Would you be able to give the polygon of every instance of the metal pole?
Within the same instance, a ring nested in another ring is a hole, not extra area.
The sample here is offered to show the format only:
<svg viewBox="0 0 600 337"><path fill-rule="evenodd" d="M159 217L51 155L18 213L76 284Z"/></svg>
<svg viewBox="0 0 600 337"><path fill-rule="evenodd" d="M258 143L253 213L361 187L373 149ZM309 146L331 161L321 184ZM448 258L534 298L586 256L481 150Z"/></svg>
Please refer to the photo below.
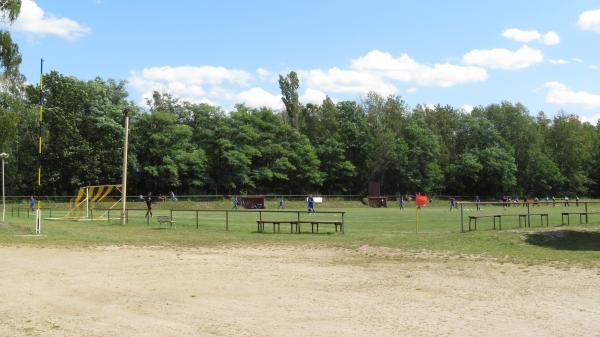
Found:
<svg viewBox="0 0 600 337"><path fill-rule="evenodd" d="M37 194L37 206L35 212L35 234L41 234L41 216L42 218L41 209L41 186L42 164L42 140L43 118L44 97L43 96L43 59L41 59L40 66L40 98L39 107L38 130L38 163L37 186L36 190Z"/></svg>
<svg viewBox="0 0 600 337"><path fill-rule="evenodd" d="M89 186L86 186L85 190L86 200L86 218L89 218Z"/></svg>
<svg viewBox="0 0 600 337"><path fill-rule="evenodd" d="M124 142L122 176L122 185L121 220L121 224L124 225L126 224L126 209L127 187L127 165L128 143L128 135L129 115L129 111L127 108L123 111L125 118L125 133Z"/></svg>
<svg viewBox="0 0 600 337"><path fill-rule="evenodd" d="M5 220L5 181L4 177L5 157L6 154L4 153L0 154L0 155L2 158L2 202L3 206L2 215L2 221L4 224Z"/></svg>
<svg viewBox="0 0 600 337"><path fill-rule="evenodd" d="M527 227L531 227L530 210L530 205L528 201L527 206L527 214L528 212L527 217L528 215L527 223L528 221Z"/></svg>
<svg viewBox="0 0 600 337"><path fill-rule="evenodd" d="M463 208L463 204L462 202L460 203L461 207L461 232L464 232L464 217Z"/></svg>

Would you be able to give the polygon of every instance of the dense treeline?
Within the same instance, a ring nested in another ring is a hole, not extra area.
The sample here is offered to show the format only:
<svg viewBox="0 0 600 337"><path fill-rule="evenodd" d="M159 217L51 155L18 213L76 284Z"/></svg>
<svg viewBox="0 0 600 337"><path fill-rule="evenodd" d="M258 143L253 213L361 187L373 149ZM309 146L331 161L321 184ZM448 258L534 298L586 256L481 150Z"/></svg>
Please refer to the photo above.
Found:
<svg viewBox="0 0 600 337"><path fill-rule="evenodd" d="M71 195L82 185L120 183L123 130L123 109L135 110L130 129L129 193L165 193L172 190L180 194L286 193L364 194L369 181L379 181L385 194L416 192L497 197L504 194L528 196L564 195L600 195L600 127L582 122L576 116L560 113L550 120L542 111L533 117L523 105L506 102L476 108L470 113L448 106L409 108L399 96L384 97L371 93L361 102L347 101L335 102L328 98L319 105L298 103L298 81L294 72L279 78L286 109L280 113L267 108L255 109L239 104L230 112L214 106L181 101L167 94L155 93L145 109L141 109L129 101L124 82L99 79L84 81L53 72L45 76L44 98L45 102L44 194ZM6 169L7 194L30 194L33 190L37 161L35 147L37 106L40 97L39 86L27 86L21 96L7 93L0 96L0 149L10 154Z"/></svg>

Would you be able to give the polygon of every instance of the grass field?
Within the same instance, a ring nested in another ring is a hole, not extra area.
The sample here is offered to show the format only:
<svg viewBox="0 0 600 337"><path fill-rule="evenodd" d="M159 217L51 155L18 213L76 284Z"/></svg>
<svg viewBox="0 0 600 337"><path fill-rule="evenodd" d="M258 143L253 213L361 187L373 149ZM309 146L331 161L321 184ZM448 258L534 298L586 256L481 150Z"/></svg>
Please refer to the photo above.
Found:
<svg viewBox="0 0 600 337"><path fill-rule="evenodd" d="M409 207L402 211L395 207L384 209L374 209L366 207L359 202L331 201L318 208L315 216L304 213L304 202L288 202L285 209L302 211L301 219L338 220L342 217L338 214L319 214L319 211L344 211L345 235L333 234L333 226L324 226L319 234L310 234L310 226L303 228L303 234L290 234L289 228L282 224L281 233L271 233L271 227L267 224L265 233L256 233L257 213L240 211L228 213L229 230L225 232L225 212L198 212L198 229L194 209L230 209L229 201L205 202L201 203L186 201L157 203L153 216L170 215L170 209L182 210L172 212L177 224L175 229L161 229L154 218L147 224L143 210L130 210L128 226L120 226L117 221L118 211L112 212L113 221L43 221L42 235L32 237L33 217L27 218L26 205L8 205L7 222L0 227L0 245L22 244L46 246L132 245L137 246L211 246L225 244L243 245L254 244L312 244L355 249L366 245L370 246L432 251L497 259L501 261L533 264L544 263L576 264L583 266L599 266L600 260L600 214L590 215L589 224L580 226L578 216L571 217L571 226L561 226L561 211L583 211L583 206L564 207L564 205L532 207L531 213L549 213L550 228L539 227L539 217L532 216L532 228L519 228L517 217L506 217L503 221L503 231L493 231L491 218L479 219L478 231L461 233L461 213L456 210L450 211L445 202L436 202L420 211L420 233L415 233L415 207ZM504 208L485 204L479 213L465 205L464 216L465 229L468 222L468 215L515 214L526 213L526 208L516 207ZM263 220L291 220L296 218L296 213L263 213ZM52 217L60 217L66 213L66 204L47 204L43 207L52 207ZM143 209L143 203L128 203L131 209ZM600 211L600 204L590 204L588 211ZM277 208L273 202L266 205L270 211ZM20 216L16 215L16 206L21 206Z"/></svg>

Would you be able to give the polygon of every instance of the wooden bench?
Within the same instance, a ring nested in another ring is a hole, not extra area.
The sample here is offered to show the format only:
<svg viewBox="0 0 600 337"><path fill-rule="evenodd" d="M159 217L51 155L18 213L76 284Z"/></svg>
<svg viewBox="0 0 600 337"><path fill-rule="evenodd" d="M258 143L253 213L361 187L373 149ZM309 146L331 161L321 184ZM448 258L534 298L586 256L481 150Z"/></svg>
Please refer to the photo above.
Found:
<svg viewBox="0 0 600 337"><path fill-rule="evenodd" d="M273 226L273 234L275 231L276 226L277 228L277 232L280 232L280 224L283 223L289 223L290 225L290 233L293 233L295 227L295 231L298 232L298 221L275 221L257 220L257 232L261 233L264 232L264 228L265 224L272 224Z"/></svg>
<svg viewBox="0 0 600 337"><path fill-rule="evenodd" d="M495 215L469 216L469 231L473 230L472 229L471 225L474 221L474 230L477 230L477 220L480 218L493 218L493 229L496 230L496 219L498 219L498 225L499 225L498 229L501 230L502 228L502 217L518 217L519 227L523 227L522 222L523 220L526 228L528 225L528 214L497 214ZM529 216L533 215L535 216L539 215L542 221L544 216L548 225L548 214L544 213L539 213L537 214L529 214Z"/></svg>
<svg viewBox="0 0 600 337"><path fill-rule="evenodd" d="M164 224L169 224L171 228L175 226L175 220L169 216L157 216L156 219L159 224L160 225L162 226Z"/></svg>
<svg viewBox="0 0 600 337"><path fill-rule="evenodd" d="M588 221L588 215L591 214L600 214L600 211L591 211L587 212L562 212L561 215L561 221L562 225L566 225L570 225L570 215L575 215L575 214L579 215L580 224L583 224L583 219L585 216L585 222L587 225ZM567 223L565 224L564 219L565 215L567 218Z"/></svg>
<svg viewBox="0 0 600 337"><path fill-rule="evenodd" d="M339 228L339 232L343 233L343 221L320 221L316 220L306 221L298 221L294 220L288 221L278 221L280 220L273 221L261 220L257 220L257 232L261 233L264 232L264 228L265 224L273 224L273 233L277 227L277 232L280 232L280 226L283 222L285 224L290 223L290 233L301 233L301 224L311 224L311 232L315 234L315 228L317 233L319 232L319 225L325 224L330 226L330 224L334 225L335 231L337 233Z"/></svg>
<svg viewBox="0 0 600 337"><path fill-rule="evenodd" d="M339 227L339 232L343 233L343 222L339 221L319 221L315 220L311 221L300 221L299 220L297 229L299 234L301 230L300 228L300 224L304 223L305 224L311 224L311 232L314 233L316 227L316 231L318 234L319 230L319 226L320 224L324 224L328 225L333 224L335 229L336 234L337 233Z"/></svg>
<svg viewBox="0 0 600 337"><path fill-rule="evenodd" d="M546 221L546 227L549 227L548 213L533 213L528 215L533 216L540 216L540 225L543 226L543 220L545 217ZM531 227L531 224L529 224L529 227Z"/></svg>

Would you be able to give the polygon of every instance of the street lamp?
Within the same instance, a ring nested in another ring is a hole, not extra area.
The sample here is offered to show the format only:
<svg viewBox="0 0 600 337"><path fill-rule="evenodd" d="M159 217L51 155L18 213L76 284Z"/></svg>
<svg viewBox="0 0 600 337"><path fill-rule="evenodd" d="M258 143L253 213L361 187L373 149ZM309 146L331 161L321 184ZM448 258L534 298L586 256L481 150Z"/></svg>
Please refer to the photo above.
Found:
<svg viewBox="0 0 600 337"><path fill-rule="evenodd" d="M122 178L122 190L121 213L121 225L126 225L126 217L127 213L126 209L127 187L127 165L128 143L128 133L129 119L131 115L129 108L124 108L123 113L125 120L125 125L124 148L123 155Z"/></svg>
<svg viewBox="0 0 600 337"><path fill-rule="evenodd" d="M0 153L0 158L2 161L2 202L3 206L2 213L2 221L4 224L5 220L5 190L4 173L4 169L5 159L6 159L10 156L6 153Z"/></svg>

